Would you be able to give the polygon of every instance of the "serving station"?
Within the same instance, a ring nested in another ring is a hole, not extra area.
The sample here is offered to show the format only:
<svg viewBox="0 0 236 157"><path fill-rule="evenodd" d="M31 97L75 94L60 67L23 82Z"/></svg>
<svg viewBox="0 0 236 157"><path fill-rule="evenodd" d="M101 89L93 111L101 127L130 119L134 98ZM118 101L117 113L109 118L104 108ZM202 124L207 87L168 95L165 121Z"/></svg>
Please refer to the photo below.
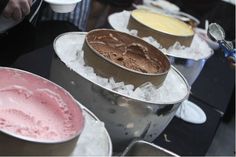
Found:
<svg viewBox="0 0 236 157"><path fill-rule="evenodd" d="M213 41L208 37L210 32L213 37L216 30L209 31L198 28L199 21L190 15L180 12L178 7L168 4L160 4L152 2L142 6L135 6L135 10L118 12L108 16L109 28L97 29L87 32L68 32L58 35L51 44L33 51L20 57L11 68L0 67L0 74L4 75L0 82L0 93L2 97L0 101L0 139L7 142L0 144L0 155L42 155L91 156L95 155L102 156L109 156L168 155L172 156L205 155L213 139L222 117L226 111L231 94L234 89L234 70L230 69L225 57L230 56L235 62L235 51L224 40L224 33L221 39ZM19 123L12 121L12 117L18 117ZM161 6L170 6L165 9L154 9ZM224 52L229 56L224 56L219 47L224 48ZM153 17L159 21L153 22ZM3 104L10 103L9 107ZM25 104L31 105L26 108ZM12 146L16 149L11 151Z"/></svg>
<svg viewBox="0 0 236 157"><path fill-rule="evenodd" d="M215 51L215 53L211 58L207 60L203 69L199 76L193 84L192 87L190 97L189 99L199 105L204 112L207 116L206 122L200 125L195 125L184 121L178 118L174 117L167 127L163 131L153 142L154 143L175 153L179 155L205 155L213 139L220 122L223 115L226 111L228 102L229 102L231 92L233 89L234 75L234 71L228 68L228 63L224 61L224 57L219 51ZM15 68L23 69L34 73L46 78L49 78L52 61L55 52L52 45L48 45L48 46L41 48L21 57L14 65ZM226 75L220 75L223 71ZM214 77L214 81L212 81L211 77ZM44 64L40 64L43 60ZM225 81L226 77L228 81ZM201 147L197 146L201 145Z"/></svg>

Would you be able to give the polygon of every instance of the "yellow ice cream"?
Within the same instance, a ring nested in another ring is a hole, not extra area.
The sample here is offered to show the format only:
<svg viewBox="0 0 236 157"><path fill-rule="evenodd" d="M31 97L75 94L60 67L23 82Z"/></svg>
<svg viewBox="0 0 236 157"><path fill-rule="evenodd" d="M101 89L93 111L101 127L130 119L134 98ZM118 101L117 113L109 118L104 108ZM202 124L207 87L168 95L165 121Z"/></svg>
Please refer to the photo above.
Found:
<svg viewBox="0 0 236 157"><path fill-rule="evenodd" d="M185 23L179 20L172 17L161 14L148 11L144 10L134 10L132 13L132 17L136 19L138 21L153 29L166 33L174 35L183 36L189 36L194 34L194 33L191 27Z"/></svg>

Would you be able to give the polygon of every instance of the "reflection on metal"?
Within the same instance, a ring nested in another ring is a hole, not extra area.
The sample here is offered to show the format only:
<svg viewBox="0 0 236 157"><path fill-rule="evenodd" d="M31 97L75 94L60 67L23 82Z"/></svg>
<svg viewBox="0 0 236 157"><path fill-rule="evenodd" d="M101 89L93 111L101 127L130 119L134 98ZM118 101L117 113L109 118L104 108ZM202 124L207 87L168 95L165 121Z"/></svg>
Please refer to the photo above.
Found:
<svg viewBox="0 0 236 157"><path fill-rule="evenodd" d="M152 143L147 142L142 140L133 140L125 150L121 156L123 157L126 156L172 156L179 157L178 155L161 147L156 145Z"/></svg>
<svg viewBox="0 0 236 157"><path fill-rule="evenodd" d="M203 68L206 61L206 59L201 59L196 61L196 60L180 58L169 56L170 63L175 67L181 72L188 82L190 86L191 86L196 79L199 75Z"/></svg>
<svg viewBox="0 0 236 157"><path fill-rule="evenodd" d="M108 90L86 79L72 70L67 67L58 57L54 57L52 62L50 75L50 79L63 87L71 93L79 102L85 106L94 113L101 121L105 122L105 126L109 133L111 137L115 152L119 152L123 150L133 139L138 138L142 138L147 141L153 141L167 126L174 116L176 111L183 99L173 104L155 104L137 100L121 95L113 91ZM187 82L185 82L187 86Z"/></svg>
<svg viewBox="0 0 236 157"><path fill-rule="evenodd" d="M233 47L233 43L229 41L226 41L225 38L225 32L224 30L219 24L215 23L211 23L208 28L207 33L208 37L214 41L216 41L220 46L224 52L225 56L226 57L227 57L231 58L234 64L235 64L236 60L236 56L235 49Z"/></svg>

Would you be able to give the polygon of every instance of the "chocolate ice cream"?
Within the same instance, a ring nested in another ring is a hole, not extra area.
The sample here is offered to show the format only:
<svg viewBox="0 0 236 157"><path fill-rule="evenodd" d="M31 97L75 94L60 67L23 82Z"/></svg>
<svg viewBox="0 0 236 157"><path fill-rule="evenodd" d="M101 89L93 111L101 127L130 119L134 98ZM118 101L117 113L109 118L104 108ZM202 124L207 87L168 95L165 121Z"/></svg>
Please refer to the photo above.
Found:
<svg viewBox="0 0 236 157"><path fill-rule="evenodd" d="M110 32L106 34L96 34L88 37L88 41L91 47L93 48L103 56L116 63L127 68L137 71L145 73L158 73L163 72L166 70L162 67L165 67L158 57L157 53L150 52L149 48L144 44L140 42L133 40L115 32Z"/></svg>

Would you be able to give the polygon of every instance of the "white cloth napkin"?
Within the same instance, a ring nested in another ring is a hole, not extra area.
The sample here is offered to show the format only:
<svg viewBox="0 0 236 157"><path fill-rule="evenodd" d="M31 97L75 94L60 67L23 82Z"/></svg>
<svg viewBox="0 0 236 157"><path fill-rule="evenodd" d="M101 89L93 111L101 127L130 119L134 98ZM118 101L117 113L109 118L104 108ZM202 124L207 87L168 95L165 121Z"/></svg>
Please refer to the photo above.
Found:
<svg viewBox="0 0 236 157"><path fill-rule="evenodd" d="M207 118L206 115L202 109L192 102L188 100L186 100L182 102L175 115L177 117L187 122L195 124L201 124L205 123Z"/></svg>

